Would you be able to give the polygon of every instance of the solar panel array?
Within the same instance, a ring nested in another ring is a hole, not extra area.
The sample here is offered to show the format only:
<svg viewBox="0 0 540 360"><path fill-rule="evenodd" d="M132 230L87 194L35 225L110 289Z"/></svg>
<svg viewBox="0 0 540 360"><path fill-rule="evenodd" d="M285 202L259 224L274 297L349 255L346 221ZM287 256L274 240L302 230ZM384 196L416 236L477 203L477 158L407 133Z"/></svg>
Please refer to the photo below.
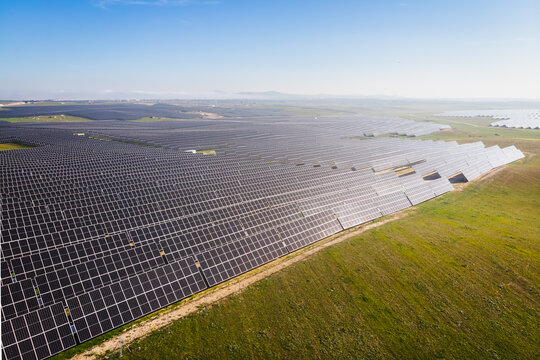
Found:
<svg viewBox="0 0 540 360"><path fill-rule="evenodd" d="M108 120L112 119L123 120L134 120L146 117L161 117L179 119L197 119L209 114L214 114L220 116L234 116L238 117L255 116L269 116L284 115L283 111L275 107L259 107L240 106L230 107L219 105L176 105L165 103L157 103L153 104L147 103L111 103L105 104L100 102L91 104L81 102L81 103L64 104L60 103L56 104L54 102L47 105L17 106L3 106L0 115L0 123L3 118L22 117L30 117L43 115L54 116L71 115L96 120Z"/></svg>
<svg viewBox="0 0 540 360"><path fill-rule="evenodd" d="M437 115L439 116L462 117L491 117L494 119L501 119L490 124L491 126L498 127L518 128L529 129L540 129L540 109L512 109L510 110L474 110L454 111L450 111Z"/></svg>
<svg viewBox="0 0 540 360"><path fill-rule="evenodd" d="M524 157L516 148L485 147L481 142L460 145L455 142L413 140L387 137L359 140L350 138L389 133L398 133L414 136L438 130L442 126L393 118L296 118L232 119L213 121L183 121L146 124L111 122L68 124L13 125L2 127L0 142L22 141L38 147L0 152L2 219L1 232L2 350L6 359L42 359L297 250L338 232L436 197L452 189L449 179L459 173L469 181L491 169ZM215 156L186 151L194 149L216 149Z"/></svg>

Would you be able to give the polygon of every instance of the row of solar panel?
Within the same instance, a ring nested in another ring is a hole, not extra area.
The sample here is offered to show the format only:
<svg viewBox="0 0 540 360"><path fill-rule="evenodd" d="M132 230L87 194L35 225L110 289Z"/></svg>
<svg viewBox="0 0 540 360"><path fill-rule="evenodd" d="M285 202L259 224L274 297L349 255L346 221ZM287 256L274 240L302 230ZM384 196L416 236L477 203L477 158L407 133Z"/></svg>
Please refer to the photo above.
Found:
<svg viewBox="0 0 540 360"><path fill-rule="evenodd" d="M106 252L99 253L93 252L92 256L83 257L81 253L77 253L79 261L85 261L70 267L65 265L61 268L36 277L35 282L40 295L40 301L46 305L78 295L103 286L134 273L145 272L161 263L160 252L155 243L139 245L139 241L132 249L118 251L119 247L114 247ZM254 216L252 220L244 219L243 223L249 227L245 228L238 225L230 227L228 235L235 234L239 236L223 237L223 232L217 233L208 232L208 228L200 231L204 233L190 239L180 236L168 244L161 241L162 248L166 249L167 259L171 261L176 258L188 255L196 255L205 249L202 245L215 244L210 245L210 249L217 248L217 239L223 239L225 244L232 242L249 232L243 229L251 229L264 222L270 224L252 232L255 234L270 229L276 228L277 235L286 240L288 235L279 232L287 229L282 226L289 226L290 222L306 221L312 217L302 218L295 207L290 207L288 220L282 217L288 212L274 211L275 219L268 213L274 210L267 211L261 215ZM368 198L361 204L364 211L368 202L372 204L371 209L374 216L357 221L354 225L367 221L385 214L400 210L411 205L402 192L378 197L378 201L374 202ZM25 309L31 309L31 306L19 309L14 305L10 306L9 300L4 300L4 317L8 318L23 314ZM4 293L12 293L11 289L21 283L10 284ZM197 251L185 251L190 243ZM170 249L177 244L184 244L182 249ZM32 261L26 262L35 267L38 262ZM150 234L149 238L144 240L156 239L155 235ZM32 294L34 286L30 283L29 290ZM207 239L201 239L200 235L206 235ZM335 212L340 216L340 209ZM265 219L257 223L257 219ZM349 224L351 220L343 221Z"/></svg>
<svg viewBox="0 0 540 360"><path fill-rule="evenodd" d="M257 202L253 202L248 208L241 204L241 207L245 207L244 211L234 212L229 211L233 208L226 209L230 210L220 216L215 216L218 210L211 212L212 216L205 218L210 220L213 222L243 213L246 214L250 212L262 209L273 204L269 204L266 202L259 202L259 205L254 207L253 205L257 205ZM44 263L34 257L32 259L23 257L22 259L12 259L17 263L12 263L13 268L15 269L17 274L22 274L31 271L35 271L40 268L34 265ZM357 192L363 188L359 188L362 184L355 184L356 188L350 188L345 191L341 191L341 200L344 201L347 199L355 199L360 194L353 192ZM89 244L88 241L85 241L84 249L74 250L75 254L74 258L84 257L85 253L97 247L94 239L94 244ZM178 228L190 229L198 224L203 225L207 223L204 218L196 222L188 223L184 222L173 227ZM326 191L323 189L316 190L303 190L306 196L310 195L312 199L318 199L317 194L332 194L332 192ZM285 203L297 200L294 198L286 199L282 198L276 203ZM74 233L67 236L71 241L78 236ZM305 205L301 205L302 210L309 211L314 209L308 209ZM51 247L51 239L49 239L43 243ZM397 182L397 178L395 175L389 179ZM156 233L150 235L153 237L159 236L161 234ZM133 233L132 238L138 240L138 237ZM400 191L401 187L398 186L394 191ZM381 193L380 187L379 185L376 192ZM370 194L372 196L377 196L372 190ZM335 205L335 201L334 203L329 203L329 205ZM58 238L66 238L66 236L61 236ZM49 259L47 263L52 263ZM332 199L338 201L335 197ZM24 271L20 269L24 267ZM284 209L280 207L281 211ZM59 245L62 245L61 241Z"/></svg>
<svg viewBox="0 0 540 360"><path fill-rule="evenodd" d="M439 116L466 117L474 117L478 116L487 117L491 117L494 119L501 119L491 123L490 126L501 127L523 128L528 129L540 129L540 109L507 109L505 110L475 110L453 111L446 112L438 115Z"/></svg>
<svg viewBox="0 0 540 360"><path fill-rule="evenodd" d="M104 257L104 252L100 253L95 251L98 247L94 246L87 247L88 243L85 244L86 249L91 251L94 256L85 256L80 252L76 252L74 257L78 259L87 259L91 260L99 255L101 263L105 265L107 262L107 257ZM206 244L213 239L220 239L220 234L214 233L215 234L209 233L207 229L204 229L208 232L206 233L207 239L201 239L200 237L192 240L192 243L198 245L202 244ZM116 257L118 263L124 263L130 259L129 252L128 250L124 250L114 254ZM34 271L38 263L43 263L40 261L35 261L38 260L34 257L30 259L28 257L25 261L26 265L32 266ZM149 249L145 249L147 251L139 251L145 248L137 247L136 246L134 254L139 257L144 257L145 253L153 253ZM67 274L71 273L70 268L68 267L61 270L53 273L56 278L63 272ZM43 287L49 281L42 281L43 277L41 276L36 279L38 283ZM391 211L384 210L385 201L382 201L379 205L383 213L387 213ZM16 273L22 274L20 265L13 268L16 269ZM47 290L46 292L43 288L41 292L46 299L49 294ZM244 219L244 224L246 224L249 228L253 226L254 224L249 225L249 219ZM297 210L293 207L289 213L290 214L296 214ZM70 296L73 292L72 290L66 294L68 295L64 294L64 299ZM82 287L77 291L82 292L89 289ZM157 234L150 234L150 239L155 238ZM236 233L241 231L239 226L236 227ZM83 271L78 267L79 273L86 273L86 271ZM115 236L111 238L110 243L114 243L113 239L117 238ZM45 303L48 304L53 300L49 298ZM270 218L268 213L264 214L266 219ZM114 247L110 250L118 251L118 247ZM169 254L174 254L174 250L166 253ZM121 268L126 268L126 265L121 265L120 269ZM410 206L410 203L406 202L406 206ZM279 218L277 220L282 222L284 220ZM153 252L157 254L157 247ZM71 266L75 269L74 270L78 268L75 266ZM91 284L90 280L87 280L88 283ZM390 205L392 202L387 201ZM84 255L88 255L85 251ZM112 258L111 254L108 258ZM384 197L380 199L384 200ZM281 214L287 214L286 213Z"/></svg>

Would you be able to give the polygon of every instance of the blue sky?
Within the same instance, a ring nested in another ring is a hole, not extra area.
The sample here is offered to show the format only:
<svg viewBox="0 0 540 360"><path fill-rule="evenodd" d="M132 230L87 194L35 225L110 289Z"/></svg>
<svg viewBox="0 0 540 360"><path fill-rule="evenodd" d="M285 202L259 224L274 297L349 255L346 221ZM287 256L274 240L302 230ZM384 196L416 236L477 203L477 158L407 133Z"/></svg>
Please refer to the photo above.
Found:
<svg viewBox="0 0 540 360"><path fill-rule="evenodd" d="M367 1L313 0L309 1L159 0L51 0L43 1L1 0L0 5L0 98L165 98L228 97L238 92L276 91L289 93L358 96L394 96L436 98L540 98L540 0L483 0Z"/></svg>

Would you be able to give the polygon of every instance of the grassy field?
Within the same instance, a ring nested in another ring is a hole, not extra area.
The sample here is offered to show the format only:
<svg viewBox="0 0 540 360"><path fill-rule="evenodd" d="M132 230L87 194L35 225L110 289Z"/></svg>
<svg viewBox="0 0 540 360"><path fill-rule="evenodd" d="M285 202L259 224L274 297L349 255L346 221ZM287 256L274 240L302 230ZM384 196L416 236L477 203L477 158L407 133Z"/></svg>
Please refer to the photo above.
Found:
<svg viewBox="0 0 540 360"><path fill-rule="evenodd" d="M67 115L42 115L40 116L25 117L7 118L0 118L0 121L5 121L13 123L39 122L78 122L91 121L90 119L79 117Z"/></svg>
<svg viewBox="0 0 540 360"><path fill-rule="evenodd" d="M14 150L30 148L34 147L34 146L29 144L17 142L12 142L8 143L0 143L0 151L10 150Z"/></svg>
<svg viewBox="0 0 540 360"><path fill-rule="evenodd" d="M407 359L532 359L540 357L540 271L540 131L485 128L485 119L440 119L418 115L416 120L449 122L455 129L422 138L467 142L481 140L488 145L515 145L527 153L527 158L506 167L492 176L420 205L405 218L386 224L328 248L251 286L247 290L173 323L166 329L155 331L146 338L131 344L123 359L246 359L276 358L285 359L310 358L368 359L376 358ZM77 348L59 356L63 358L77 352ZM115 359L119 353L107 354Z"/></svg>

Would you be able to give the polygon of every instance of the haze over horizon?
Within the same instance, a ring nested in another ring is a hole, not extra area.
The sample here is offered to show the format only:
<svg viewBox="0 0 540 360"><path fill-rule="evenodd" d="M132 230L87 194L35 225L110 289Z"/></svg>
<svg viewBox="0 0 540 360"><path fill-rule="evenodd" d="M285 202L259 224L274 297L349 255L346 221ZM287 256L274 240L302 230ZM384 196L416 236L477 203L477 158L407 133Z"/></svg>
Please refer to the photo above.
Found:
<svg viewBox="0 0 540 360"><path fill-rule="evenodd" d="M234 95L272 91L291 94L342 96L384 96L414 98L489 98L540 99L540 2L532 0L423 1L274 1L270 2L179 0L148 0L18 1L8 0L0 3L0 41L4 50L0 62L0 99L19 99L218 98L229 98Z"/></svg>

